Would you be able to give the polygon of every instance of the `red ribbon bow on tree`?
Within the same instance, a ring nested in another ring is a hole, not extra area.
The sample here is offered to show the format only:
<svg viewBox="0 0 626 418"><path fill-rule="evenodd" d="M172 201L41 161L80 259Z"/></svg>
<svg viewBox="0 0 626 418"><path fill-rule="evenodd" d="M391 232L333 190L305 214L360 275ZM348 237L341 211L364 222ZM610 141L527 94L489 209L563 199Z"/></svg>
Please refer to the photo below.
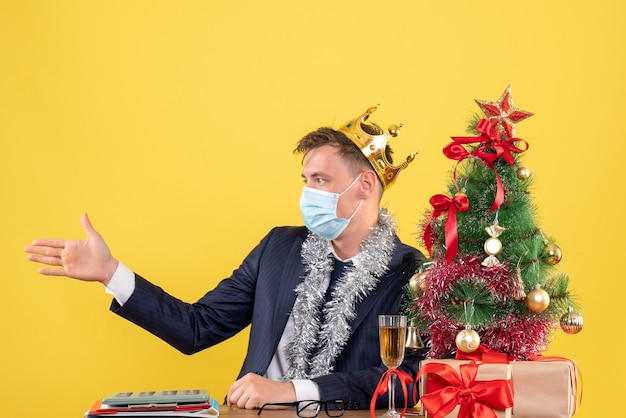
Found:
<svg viewBox="0 0 626 418"><path fill-rule="evenodd" d="M435 418L440 418L449 414L456 406L460 405L458 418L470 418L474 417L493 418L498 417L492 409L505 409L513 406L513 389L511 380L500 380L476 381L475 378L479 367L473 360L471 363L460 365L460 374L451 365L440 363L430 363L423 366L418 373L417 378L427 374L434 374L445 381L448 385L441 389L422 395L421 401L427 412Z"/></svg>
<svg viewBox="0 0 626 418"><path fill-rule="evenodd" d="M447 211L448 215L446 222L445 231L446 257L448 263L452 262L458 251L458 235L456 217L457 211L464 212L468 210L469 206L469 202L467 196L461 193L457 193L451 200L448 196L442 194L438 194L431 197L430 202L433 208L430 218L425 228L423 238L427 249L432 257L432 247L434 239L431 223L431 221Z"/></svg>
<svg viewBox="0 0 626 418"><path fill-rule="evenodd" d="M493 164L500 157L510 165L514 165L514 158L513 153L521 153L528 149L528 143L520 138L510 138L502 141L495 127L495 122L481 119L475 129L482 134L476 137L452 137L454 142L447 145L443 150L444 155L450 159L458 161L457 165L467 157L472 156L480 160L495 173L497 185L496 194L490 211L492 212L501 206L504 200L504 189L499 175ZM463 145L478 143L482 144L472 152L468 152ZM521 142L526 145L524 149L519 148L514 143ZM456 185L456 167L454 173L454 181Z"/></svg>
<svg viewBox="0 0 626 418"><path fill-rule="evenodd" d="M407 407L407 400L408 394L407 385L413 382L413 379L404 371L396 369L388 369L383 374L380 379L370 403L370 413L372 418L376 418L375 410L377 397L384 394L388 391L389 384L392 374L395 374L400 382L403 391L404 399L404 405L403 410L399 417L403 417L405 415ZM416 393L414 393L414 398L416 398Z"/></svg>

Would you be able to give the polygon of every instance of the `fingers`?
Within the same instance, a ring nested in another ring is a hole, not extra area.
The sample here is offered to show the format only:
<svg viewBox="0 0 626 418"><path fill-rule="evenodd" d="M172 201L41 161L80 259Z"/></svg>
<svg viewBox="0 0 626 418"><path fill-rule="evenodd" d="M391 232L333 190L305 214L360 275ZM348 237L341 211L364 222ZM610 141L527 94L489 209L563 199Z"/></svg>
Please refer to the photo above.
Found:
<svg viewBox="0 0 626 418"><path fill-rule="evenodd" d="M81 224L84 230L88 237L96 236L100 234L96 231L91 223L89 218L87 214L83 213L81 217Z"/></svg>
<svg viewBox="0 0 626 418"><path fill-rule="evenodd" d="M35 239L30 246L25 246L24 250L28 253L34 253L43 255L60 256L60 252L64 249L69 242L74 240L50 238ZM88 237L99 235L97 231L93 227L86 213L83 213L81 217L81 224Z"/></svg>
<svg viewBox="0 0 626 418"><path fill-rule="evenodd" d="M27 260L34 262L44 264L51 266L62 266L62 254L63 248L59 248L33 245L34 246L26 246L24 250L28 253ZM65 275L63 274L59 274L59 269L53 269L41 268L39 270L40 274L51 275Z"/></svg>
<svg viewBox="0 0 626 418"><path fill-rule="evenodd" d="M231 385L228 392L227 401L228 405L235 405L240 408L250 409L259 408L265 403L274 402L289 402L297 400L294 387L291 382L280 382L271 380L253 373L248 373Z"/></svg>
<svg viewBox="0 0 626 418"><path fill-rule="evenodd" d="M50 238L35 239L31 245L24 246L24 252L29 253L28 260L44 264L58 266L62 266L62 254L69 244L75 242L74 240ZM96 233L91 224L86 214L83 214L81 218L81 223L85 231L88 235Z"/></svg>
<svg viewBox="0 0 626 418"><path fill-rule="evenodd" d="M49 276L64 276L68 277L68 276L67 272L63 269L59 268L41 268L37 270L39 274Z"/></svg>
<svg viewBox="0 0 626 418"><path fill-rule="evenodd" d="M62 253L67 243L67 240L49 239L41 239L33 241L33 245L25 246L23 250L27 253L27 260L34 262L51 266L58 266L62 267ZM57 268L52 269L42 268L38 270L40 274L49 275L66 275Z"/></svg>
<svg viewBox="0 0 626 418"><path fill-rule="evenodd" d="M246 382L246 375L244 377L236 381L230 386L227 397L227 404L230 406L234 405L240 408L245 409L253 409L261 406L253 401L252 397L249 392L251 388L249 388Z"/></svg>
<svg viewBox="0 0 626 418"><path fill-rule="evenodd" d="M62 266L62 260L60 256L52 256L36 254L28 254L27 257L28 260L31 261L52 266Z"/></svg>
<svg viewBox="0 0 626 418"><path fill-rule="evenodd" d="M32 246L28 246L25 248L36 247L47 247L58 248L63 249L68 240L64 239L43 238L45 239L38 239L33 241L31 245Z"/></svg>
<svg viewBox="0 0 626 418"><path fill-rule="evenodd" d="M34 262L51 266L58 266L62 267L62 253L65 247L66 240L48 239L33 240L33 245L25 246L23 250L27 253L27 260ZM38 273L46 275L66 275L63 273L59 273L59 269L40 268Z"/></svg>
<svg viewBox="0 0 626 418"><path fill-rule="evenodd" d="M59 247L40 245L32 245L24 247L24 251L32 255L39 255L53 257L61 257L61 254L65 246ZM34 259L30 261L35 261Z"/></svg>
<svg viewBox="0 0 626 418"><path fill-rule="evenodd" d="M239 392L237 388L240 386L239 380L234 382L234 383L230 385L227 396L227 405L229 406L236 405L239 398L241 394Z"/></svg>
<svg viewBox="0 0 626 418"><path fill-rule="evenodd" d="M34 247L31 246L24 249L29 253L26 258L30 261L48 265L49 266L57 266L62 267L62 261L60 256L54 256L40 255L40 253L50 250L51 252L52 250L59 251L56 249L49 249L44 247ZM51 268L43 267L38 269L38 273L49 276L67 276L66 271L62 268ZM40 249L44 248L44 250Z"/></svg>
<svg viewBox="0 0 626 418"><path fill-rule="evenodd" d="M94 262L99 262L97 250L100 249L102 254L102 245L97 245L102 239L92 226L87 214L82 214L81 219L81 224L87 236L87 240L83 241L50 238L38 239L32 242L32 244L24 247L28 260L46 265L38 269L39 274L51 276L64 276L91 281L99 279L104 268L97 264L93 268ZM105 257L111 258L107 248L104 243ZM114 273L116 267L111 269L110 277ZM90 246L89 243L96 243Z"/></svg>

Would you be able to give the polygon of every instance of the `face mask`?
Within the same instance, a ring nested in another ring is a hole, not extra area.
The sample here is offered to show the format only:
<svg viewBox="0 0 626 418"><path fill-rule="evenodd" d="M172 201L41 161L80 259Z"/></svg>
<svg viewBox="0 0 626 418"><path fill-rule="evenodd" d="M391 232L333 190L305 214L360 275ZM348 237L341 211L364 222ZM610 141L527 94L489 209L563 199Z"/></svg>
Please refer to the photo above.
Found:
<svg viewBox="0 0 626 418"><path fill-rule="evenodd" d="M345 229L361 207L363 201L361 200L359 204L351 216L347 219L337 217L336 213L339 197L348 191L357 181L361 176L361 174L342 192L338 194L320 190L304 186L300 201L300 206L304 222L309 230L322 237L331 240L337 238Z"/></svg>

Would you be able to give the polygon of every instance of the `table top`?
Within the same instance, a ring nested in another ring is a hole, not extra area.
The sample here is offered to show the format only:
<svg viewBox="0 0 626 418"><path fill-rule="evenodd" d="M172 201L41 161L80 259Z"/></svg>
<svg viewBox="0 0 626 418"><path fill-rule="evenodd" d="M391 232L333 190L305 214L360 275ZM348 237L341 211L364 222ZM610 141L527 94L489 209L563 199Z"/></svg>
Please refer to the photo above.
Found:
<svg viewBox="0 0 626 418"><path fill-rule="evenodd" d="M224 417L229 418L227 417L270 418L293 418L297 416L293 409L281 410L264 410L260 417L258 414L258 410L249 410L220 405L220 418ZM370 418L371 416L369 410L346 410L343 417L348 418ZM418 418L423 418L423 415L418 414L415 410L410 409L405 416L409 418L413 417ZM381 416L386 411L382 410L376 410L376 416ZM317 418L327 418L325 413L322 411ZM402 412L400 408L398 412Z"/></svg>

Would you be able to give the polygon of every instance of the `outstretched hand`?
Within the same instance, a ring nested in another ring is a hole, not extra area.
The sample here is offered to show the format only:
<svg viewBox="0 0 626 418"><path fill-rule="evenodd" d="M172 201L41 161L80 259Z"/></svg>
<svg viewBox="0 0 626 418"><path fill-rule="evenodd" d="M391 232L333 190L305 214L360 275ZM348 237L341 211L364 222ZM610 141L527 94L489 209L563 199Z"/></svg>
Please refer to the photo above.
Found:
<svg viewBox="0 0 626 418"><path fill-rule="evenodd" d="M119 262L113 258L107 245L102 237L93 227L87 215L83 214L81 218L81 224L87 236L86 240L72 240L47 238L34 240L32 245L26 246L24 251L28 253L27 259L50 267L43 267L38 270L40 274L52 276L64 276L85 281L97 281L107 285L117 268Z"/></svg>

